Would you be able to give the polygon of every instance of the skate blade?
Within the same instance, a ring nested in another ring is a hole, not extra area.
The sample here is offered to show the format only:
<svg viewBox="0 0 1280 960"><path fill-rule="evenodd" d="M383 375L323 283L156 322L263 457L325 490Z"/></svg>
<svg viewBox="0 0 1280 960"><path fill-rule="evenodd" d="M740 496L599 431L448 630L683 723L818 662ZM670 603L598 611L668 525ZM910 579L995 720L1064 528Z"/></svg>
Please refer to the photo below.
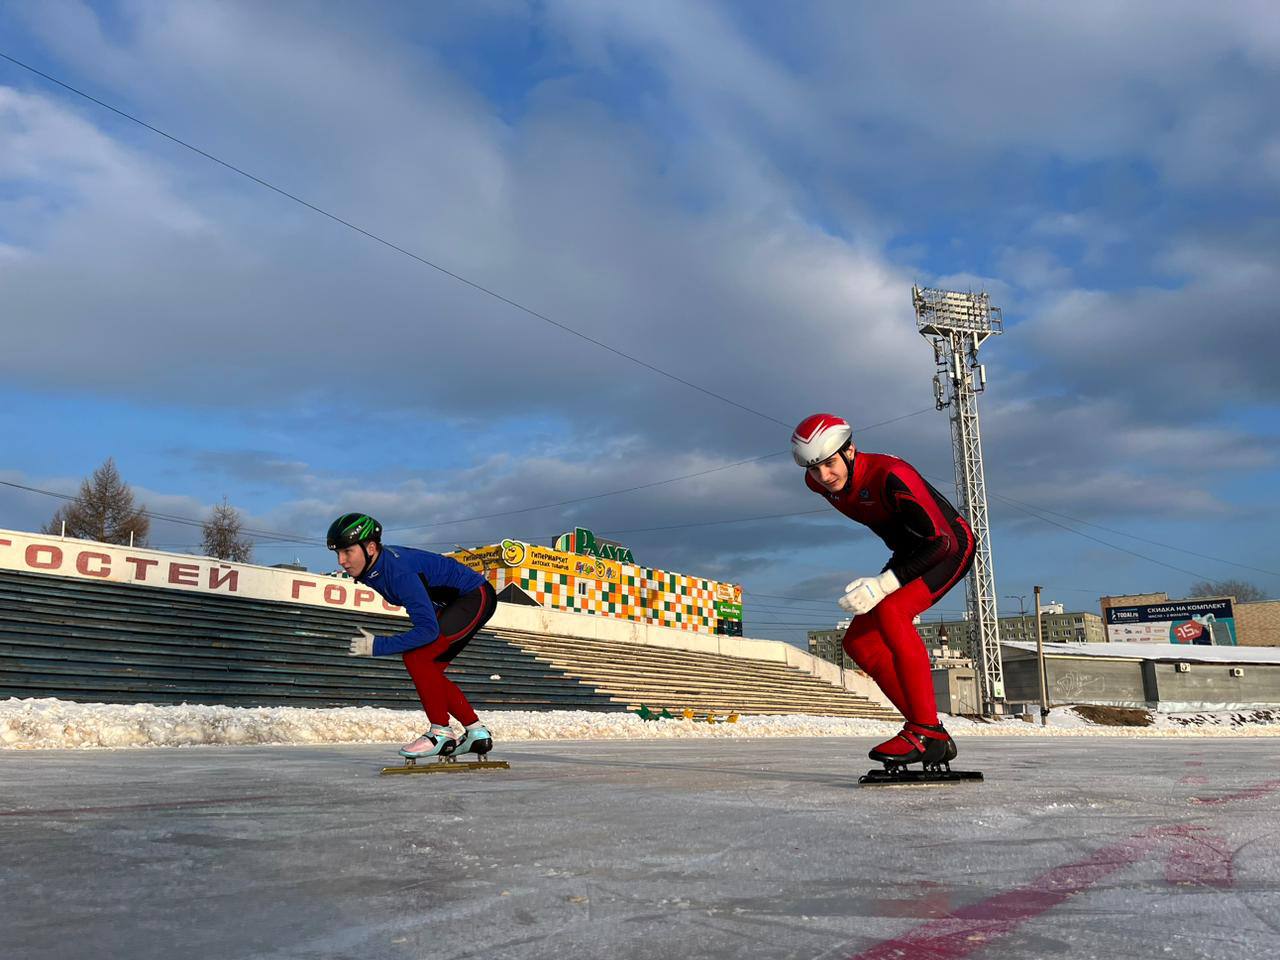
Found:
<svg viewBox="0 0 1280 960"><path fill-rule="evenodd" d="M904 770L891 772L881 769L873 770L858 779L860 785L891 786L941 785L965 782L982 782L984 778L982 773L977 771L944 771Z"/></svg>
<svg viewBox="0 0 1280 960"><path fill-rule="evenodd" d="M400 774L455 773L489 769L510 769L508 762L499 760L484 760L462 761L449 757L420 764L413 759L407 759L403 765L381 768L381 775Z"/></svg>

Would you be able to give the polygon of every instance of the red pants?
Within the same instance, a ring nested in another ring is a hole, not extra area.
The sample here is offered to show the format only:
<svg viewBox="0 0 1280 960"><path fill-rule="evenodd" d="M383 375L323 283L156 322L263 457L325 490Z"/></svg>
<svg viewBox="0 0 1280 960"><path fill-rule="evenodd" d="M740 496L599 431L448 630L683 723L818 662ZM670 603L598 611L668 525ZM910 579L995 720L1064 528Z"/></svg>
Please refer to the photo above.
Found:
<svg viewBox="0 0 1280 960"><path fill-rule="evenodd" d="M445 676L445 670L451 661L492 616L496 608L496 597L491 586L487 582L473 592L459 597L439 612L440 636L430 644L407 651L401 655L431 724L447 726L451 715L465 726L478 722L478 716L460 688Z"/></svg>
<svg viewBox="0 0 1280 960"><path fill-rule="evenodd" d="M938 598L921 578L917 578L889 595L870 611L853 619L842 643L843 648L859 667L870 675L893 704L909 722L933 726L939 723L928 654L912 620L931 606Z"/></svg>

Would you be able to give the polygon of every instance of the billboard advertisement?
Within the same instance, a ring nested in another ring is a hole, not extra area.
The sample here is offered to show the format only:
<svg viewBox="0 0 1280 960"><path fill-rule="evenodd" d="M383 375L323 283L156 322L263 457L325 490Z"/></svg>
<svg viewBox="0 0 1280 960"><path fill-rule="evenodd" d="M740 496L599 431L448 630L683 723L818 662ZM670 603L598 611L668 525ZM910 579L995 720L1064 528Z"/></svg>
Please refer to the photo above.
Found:
<svg viewBox="0 0 1280 960"><path fill-rule="evenodd" d="M393 614L405 616L403 609L389 604L373 590L344 577L222 561L205 556L201 557L46 535L0 530L0 569L179 590Z"/></svg>
<svg viewBox="0 0 1280 960"><path fill-rule="evenodd" d="M481 573L499 566L540 570L548 573L595 579L617 584L621 580L621 564L598 557L569 553L505 538L500 544L460 550L446 555Z"/></svg>
<svg viewBox="0 0 1280 960"><path fill-rule="evenodd" d="M1108 642L1141 642L1167 644L1207 645L1237 645L1237 640L1232 601L1228 598L1210 598L1143 605L1111 607L1106 609L1106 629Z"/></svg>

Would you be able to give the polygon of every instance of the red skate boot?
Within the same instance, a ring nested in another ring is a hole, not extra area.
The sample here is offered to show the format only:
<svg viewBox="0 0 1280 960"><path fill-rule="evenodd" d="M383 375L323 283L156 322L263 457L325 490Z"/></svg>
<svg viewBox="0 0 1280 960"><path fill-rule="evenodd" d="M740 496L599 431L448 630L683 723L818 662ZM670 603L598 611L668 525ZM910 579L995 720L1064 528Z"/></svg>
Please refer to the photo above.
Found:
<svg viewBox="0 0 1280 960"><path fill-rule="evenodd" d="M900 732L890 739L872 749L869 754L870 758L884 764L884 770L871 771L858 782L865 784L884 783L927 783L982 779L981 773L963 773L950 771L949 762L959 754L955 743L941 724L934 726L915 723L908 721ZM920 771L908 770L908 764L921 763L924 768Z"/></svg>

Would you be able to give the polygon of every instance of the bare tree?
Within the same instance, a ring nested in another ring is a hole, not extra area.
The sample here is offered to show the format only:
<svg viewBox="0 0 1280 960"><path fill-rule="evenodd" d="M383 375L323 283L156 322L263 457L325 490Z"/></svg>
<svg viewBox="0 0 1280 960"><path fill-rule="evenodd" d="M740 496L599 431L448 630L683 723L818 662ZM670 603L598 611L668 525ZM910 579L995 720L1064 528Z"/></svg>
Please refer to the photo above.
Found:
<svg viewBox="0 0 1280 960"><path fill-rule="evenodd" d="M241 535L242 520L238 511L230 506L225 495L223 502L215 506L209 519L203 524L202 531L203 548L206 555L233 562L251 562L254 542Z"/></svg>
<svg viewBox="0 0 1280 960"><path fill-rule="evenodd" d="M1204 597L1217 597L1234 596L1238 602L1253 602L1269 599L1264 591L1251 583L1241 580L1230 579L1219 581L1202 581L1192 584L1187 595L1191 598Z"/></svg>
<svg viewBox="0 0 1280 960"><path fill-rule="evenodd" d="M67 536L107 543L146 546L150 522L143 506L135 506L132 491L121 479L113 459L109 457L91 476L83 481L77 499L68 502L58 509L42 532L49 534L62 534L64 522Z"/></svg>

